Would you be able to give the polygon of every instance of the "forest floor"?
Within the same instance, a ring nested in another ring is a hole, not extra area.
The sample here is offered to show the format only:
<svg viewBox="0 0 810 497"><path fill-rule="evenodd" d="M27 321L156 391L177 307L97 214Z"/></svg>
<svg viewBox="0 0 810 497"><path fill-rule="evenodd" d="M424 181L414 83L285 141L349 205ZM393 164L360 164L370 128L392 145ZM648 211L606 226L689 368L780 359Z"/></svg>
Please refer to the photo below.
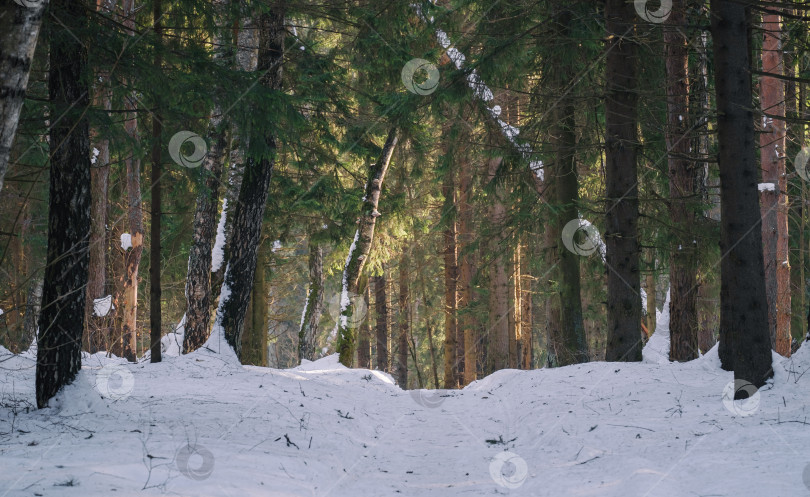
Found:
<svg viewBox="0 0 810 497"><path fill-rule="evenodd" d="M810 347L804 346L790 360L775 356L775 379L750 400L733 402L722 396L733 375L720 369L716 351L687 364L670 364L652 350L663 345L664 334L646 346L644 363L596 363L530 371L503 370L457 391L402 391L386 373L341 367L333 355L291 370L240 366L233 355L205 349L153 365L87 355L77 380L45 409L34 410L34 362L31 354L14 356L0 349L0 493L0 496L103 496L166 495L201 496L448 496L452 495L607 496L720 496L785 497L810 495L810 366ZM208 348L220 346L214 336Z"/></svg>

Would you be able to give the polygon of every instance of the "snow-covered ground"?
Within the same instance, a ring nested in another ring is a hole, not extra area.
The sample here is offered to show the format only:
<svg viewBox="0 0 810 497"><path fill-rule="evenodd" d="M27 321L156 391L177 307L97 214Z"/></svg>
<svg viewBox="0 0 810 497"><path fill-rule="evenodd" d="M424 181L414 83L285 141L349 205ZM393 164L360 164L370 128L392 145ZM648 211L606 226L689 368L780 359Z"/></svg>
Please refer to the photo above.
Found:
<svg viewBox="0 0 810 497"><path fill-rule="evenodd" d="M609 496L727 496L778 497L810 495L810 373L810 348L804 347L791 359L776 358L774 381L751 400L735 404L722 396L733 375L720 369L715 350L692 363L596 363L532 371L502 370L459 391L401 391L388 375L376 371L344 369L333 356L289 370L241 367L231 355L202 350L183 357L167 357L163 364L132 364L98 355L87 356L77 381L65 389L47 410L34 410L34 363L30 353L15 357L0 349L0 496L174 495L195 496L448 496L452 495Z"/></svg>

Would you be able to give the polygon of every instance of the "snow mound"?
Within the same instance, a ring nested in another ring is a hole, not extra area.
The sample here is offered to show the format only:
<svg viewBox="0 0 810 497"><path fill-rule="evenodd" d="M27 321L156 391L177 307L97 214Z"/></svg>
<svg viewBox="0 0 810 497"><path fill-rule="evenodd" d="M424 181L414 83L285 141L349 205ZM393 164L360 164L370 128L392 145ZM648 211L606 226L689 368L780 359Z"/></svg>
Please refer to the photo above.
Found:
<svg viewBox="0 0 810 497"><path fill-rule="evenodd" d="M668 289L662 310L657 312L656 329L642 350L643 362L655 364L664 364L669 363L670 341L670 329L669 331L670 317L669 307L670 305L670 293Z"/></svg>

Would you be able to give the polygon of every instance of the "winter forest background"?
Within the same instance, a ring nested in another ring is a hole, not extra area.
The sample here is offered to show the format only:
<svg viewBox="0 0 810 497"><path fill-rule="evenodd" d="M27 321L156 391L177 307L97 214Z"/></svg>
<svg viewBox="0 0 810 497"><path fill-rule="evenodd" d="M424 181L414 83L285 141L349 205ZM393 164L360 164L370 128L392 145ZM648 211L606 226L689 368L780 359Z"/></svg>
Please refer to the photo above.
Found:
<svg viewBox="0 0 810 497"><path fill-rule="evenodd" d="M0 465L18 469L0 477L0 495L67 495L76 485L93 494L148 492L184 495L333 495L522 493L532 495L809 495L810 462L807 458L808 351L810 240L809 144L810 4L802 0L433 0L429 1L309 0L1 0L0 22ZM117 453L111 448L121 427L138 441Z"/></svg>

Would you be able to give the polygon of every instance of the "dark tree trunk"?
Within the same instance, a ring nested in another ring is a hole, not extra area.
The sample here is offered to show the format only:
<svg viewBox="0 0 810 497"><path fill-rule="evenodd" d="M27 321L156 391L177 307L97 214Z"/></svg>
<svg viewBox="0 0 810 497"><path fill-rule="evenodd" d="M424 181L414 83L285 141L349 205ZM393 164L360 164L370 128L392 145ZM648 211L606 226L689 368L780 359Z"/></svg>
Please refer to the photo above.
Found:
<svg viewBox="0 0 810 497"><path fill-rule="evenodd" d="M395 368L396 380L401 389L407 389L408 367L408 337L410 313L409 312L409 260L407 254L403 253L400 261L399 272L399 328L396 340L396 360Z"/></svg>
<svg viewBox="0 0 810 497"><path fill-rule="evenodd" d="M271 132L264 136L266 153L261 157L249 157L240 189L239 197L235 206L229 257L224 282L229 294L221 304L217 319L223 330L225 338L237 355L241 358L241 342L246 312L256 271L257 251L261 236L264 212L275 161L276 139ZM259 52L257 69L262 75L261 82L266 88L277 91L281 89L282 78L283 45L285 36L283 3L276 3L269 11L261 14L259 24Z"/></svg>
<svg viewBox="0 0 810 497"><path fill-rule="evenodd" d="M669 358L674 361L688 361L698 358L697 279L698 249L696 241L697 237L693 232L696 219L695 201L698 197L698 178L696 164L690 158L691 141L688 136L689 128L689 108L688 104L689 84L687 39L683 33L686 28L686 9L685 0L674 0L669 18L664 26L664 39L666 47L667 118L666 144L668 152L669 181L670 193L669 211L672 224L672 244L670 248L670 326L671 344Z"/></svg>
<svg viewBox="0 0 810 497"><path fill-rule="evenodd" d="M16 2L8 0L0 4L0 68L0 75L4 78L0 82L0 191L2 191L4 179L26 92L33 57L40 29L42 17L47 5L47 0L32 2ZM21 4L30 3L29 7Z"/></svg>
<svg viewBox="0 0 810 497"><path fill-rule="evenodd" d="M370 313L366 312L361 323L359 330L357 357L359 368L371 369L371 357L370 338L371 334L370 319ZM368 278L364 276L361 280L361 284L365 308L368 309L371 291Z"/></svg>
<svg viewBox="0 0 810 497"><path fill-rule="evenodd" d="M299 333L299 363L302 359L315 360L315 349L323 303L324 285L323 260L323 250L322 246L310 240L309 245L309 287L301 322Z"/></svg>
<svg viewBox="0 0 810 497"><path fill-rule="evenodd" d="M459 171L458 226L458 260L459 267L458 280L459 300L458 304L459 312L457 353L458 357L459 383L462 386L477 380L477 369L476 364L479 335L478 324L471 311L474 297L472 282L474 269L472 248L473 212L471 201L473 177L471 164L467 157L462 156Z"/></svg>
<svg viewBox="0 0 810 497"><path fill-rule="evenodd" d="M758 174L755 153L753 104L750 70L750 6L730 0L711 0L712 33L715 45L714 55L718 120L717 126L719 149L718 157L721 185L721 277L724 283L721 298L721 325L731 327L721 331L721 338L731 336L734 378L761 387L773 374L765 292L761 234L757 227L760 221L758 190Z"/></svg>
<svg viewBox="0 0 810 497"><path fill-rule="evenodd" d="M506 251L504 235L499 234L504 231L504 225L506 217L506 208L501 197L503 188L496 185L494 198L489 201L490 205L488 211L488 221L498 235L494 236L489 246L489 253L493 259L490 269L489 282L489 319L486 370L486 374L509 367L509 335L508 316L510 312L508 294L508 279L504 257ZM488 174L490 181L495 181L496 172L502 162L502 158L489 158L488 167Z"/></svg>
<svg viewBox="0 0 810 497"><path fill-rule="evenodd" d="M375 338L376 360L376 369L383 371L388 371L389 364L388 353L388 311L386 291L386 278L384 273L383 275L373 277L371 281L374 286L374 291L376 322Z"/></svg>
<svg viewBox="0 0 810 497"><path fill-rule="evenodd" d="M23 322L23 330L21 347L21 351L26 350L33 342L36 339L37 325L41 309L43 286L43 279L37 278L31 285L27 296L24 321Z"/></svg>
<svg viewBox="0 0 810 497"><path fill-rule="evenodd" d="M251 318L246 324L242 339L242 351L241 360L242 364L267 367L268 363L268 324L267 320L268 310L268 294L266 286L266 277L265 270L270 261L272 245L270 240L266 239L261 242L257 258L257 266L251 293L251 301L247 315Z"/></svg>
<svg viewBox="0 0 810 497"><path fill-rule="evenodd" d="M637 17L633 4L623 0L607 0L605 8L606 26L609 37L606 60L605 130L606 134L606 230L605 235L608 282L606 361L641 361L641 312L638 227L637 149L639 145L637 135L637 49L633 29Z"/></svg>
<svg viewBox="0 0 810 497"><path fill-rule="evenodd" d="M91 207L89 129L85 111L89 103L89 89L86 82L86 49L69 31L74 30L81 32L87 23L86 11L80 3L64 0L54 0L50 11L67 26L64 30L54 26L49 59L49 91L52 116L61 116L54 123L50 131L50 177L47 256L43 288L43 304L40 316L36 371L36 399L38 408L46 407L50 399L64 386L74 379L81 366L81 350L89 259L88 246Z"/></svg>
<svg viewBox="0 0 810 497"><path fill-rule="evenodd" d="M212 303L211 290L212 252L215 240L218 220L217 211L219 195L219 187L225 143L225 134L222 125L221 109L217 105L209 124L208 142L210 147L202 165L204 181L198 194L193 227L193 241L190 249L186 287L187 306L183 344L183 353L189 353L201 347L208 338Z"/></svg>
<svg viewBox="0 0 810 497"><path fill-rule="evenodd" d="M444 388L454 388L458 386L458 377L457 336L458 332L457 319L458 294L457 287L458 273L456 239L456 224L454 211L455 207L455 190L454 173L452 169L446 172L442 189L444 200L442 215L446 224L443 234L444 246L444 283L445 288L444 309L445 313L444 374Z"/></svg>
<svg viewBox="0 0 810 497"><path fill-rule="evenodd" d="M154 363L161 362L161 337L162 331L161 292L161 221L162 213L161 198L162 156L162 119L159 107L152 115L152 142L150 177L151 176L150 271L150 362ZM153 27L158 43L154 64L159 72L162 68L162 57L159 44L162 33L162 5L161 0L155 0L153 7Z"/></svg>
<svg viewBox="0 0 810 497"><path fill-rule="evenodd" d="M398 141L399 131L395 128L391 128L378 160L370 169L359 224L343 270L341 301L341 313L337 325L337 350L342 364L350 368L354 357L356 339L349 323L354 311L351 299L351 295L357 295L359 279L371 249L376 221L379 214L377 210L384 179L394 150Z"/></svg>

